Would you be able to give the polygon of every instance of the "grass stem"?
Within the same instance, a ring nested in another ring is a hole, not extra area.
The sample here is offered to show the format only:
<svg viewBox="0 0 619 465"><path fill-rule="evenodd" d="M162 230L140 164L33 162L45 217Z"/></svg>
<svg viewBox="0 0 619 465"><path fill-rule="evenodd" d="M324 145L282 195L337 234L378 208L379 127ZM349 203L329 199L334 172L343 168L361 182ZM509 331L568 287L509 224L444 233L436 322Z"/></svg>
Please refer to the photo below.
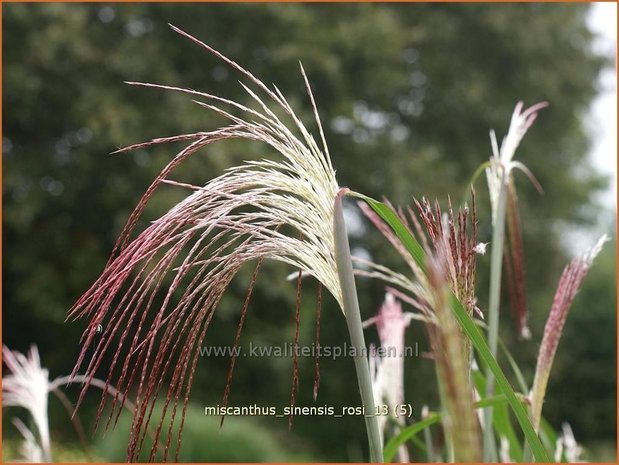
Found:
<svg viewBox="0 0 619 465"><path fill-rule="evenodd" d="M504 171L501 175L500 190L494 220L491 247L490 281L489 294L488 321L488 343L491 355L496 358L498 341L499 317L499 310L503 256L507 192L505 175ZM493 462L497 460L496 449L492 424L493 409L489 406L484 412L483 458L487 462ZM491 370L487 367L486 374L486 397L494 396L495 379Z"/></svg>
<svg viewBox="0 0 619 465"><path fill-rule="evenodd" d="M335 245L335 255L342 294L343 306L352 345L356 354L354 360L362 402L365 409L365 419L369 444L370 462L383 463L382 439L377 419L372 385L360 312L353 271L346 225L344 219L342 204L342 198L349 190L344 188L339 191L335 201L334 229Z"/></svg>

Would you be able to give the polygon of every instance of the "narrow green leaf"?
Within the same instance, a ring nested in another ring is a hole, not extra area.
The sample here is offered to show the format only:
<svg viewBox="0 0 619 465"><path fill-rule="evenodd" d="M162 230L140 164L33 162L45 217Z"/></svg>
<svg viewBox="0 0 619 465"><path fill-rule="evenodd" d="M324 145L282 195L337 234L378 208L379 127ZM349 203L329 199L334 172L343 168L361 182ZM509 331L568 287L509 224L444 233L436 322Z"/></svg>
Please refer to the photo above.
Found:
<svg viewBox="0 0 619 465"><path fill-rule="evenodd" d="M487 343L474 322L457 298L452 293L450 300L450 305L460 326L470 339L481 358L491 370L500 389L504 393L529 444L536 460L540 462L550 462L550 459L532 425L526 410L518 399L508 380L492 355ZM355 193L350 193L361 198L389 225L420 267L425 271L425 255L422 247L402 223L395 212L388 206L371 198Z"/></svg>
<svg viewBox="0 0 619 465"><path fill-rule="evenodd" d="M509 416L509 412L506 404L498 405L494 408L493 423L495 429L500 437L506 438L509 444L510 457L517 462L521 462L523 458L523 452L519 437L516 434Z"/></svg>
<svg viewBox="0 0 619 465"><path fill-rule="evenodd" d="M427 454L427 448L425 444L419 439L414 436L409 439L410 442L413 446L418 448L423 454ZM402 427L402 425L393 417L388 417L388 421L395 427L400 429L397 430L400 431ZM398 446L395 453L397 453ZM426 428L425 431L429 431Z"/></svg>
<svg viewBox="0 0 619 465"><path fill-rule="evenodd" d="M410 442L416 447L425 455L427 455L427 450L426 446L420 439L416 437L411 437ZM424 431L428 431L427 429Z"/></svg>
<svg viewBox="0 0 619 465"><path fill-rule="evenodd" d="M549 450L554 450L557 443L558 437L555 431L548 421L543 417L541 417L540 422L540 435L543 442Z"/></svg>
<svg viewBox="0 0 619 465"><path fill-rule="evenodd" d="M415 423L414 424L403 429L386 444L383 451L385 463L390 463L396 454L399 447L407 441L414 437L417 434L433 424L437 423L440 419L440 415L437 413L432 413L426 418Z"/></svg>
<svg viewBox="0 0 619 465"><path fill-rule="evenodd" d="M388 206L362 194L351 192L350 194L363 200L393 229L399 239L406 248L423 271L426 272L425 263L425 254L422 247L410 233L408 229L402 223L395 212Z"/></svg>
<svg viewBox="0 0 619 465"><path fill-rule="evenodd" d="M504 356L506 357L512 371L515 376L520 392L524 393L528 393L530 390L521 371L512 355L503 340L499 336L498 340L498 344ZM482 328L485 332L488 329L487 324L483 321L476 319L475 322L479 328ZM482 363L481 367L485 369L485 365ZM484 390L479 392L485 392L485 386Z"/></svg>
<svg viewBox="0 0 619 465"><path fill-rule="evenodd" d="M539 462L550 462L548 455L533 427L530 420L526 409L519 400L501 369L492 355L486 342L473 321L461 304L454 296L452 296L451 303L456 318L465 332L469 337L480 356L489 367L495 377L497 384L506 397L527 439L535 458Z"/></svg>
<svg viewBox="0 0 619 465"><path fill-rule="evenodd" d="M384 456L385 462L390 462L396 454L399 447L406 442L413 439L416 435L432 425L440 421L442 416L441 414L436 412L431 414L423 420L417 422L403 429L386 444L384 450ZM504 404L508 401L506 395L500 394L489 398L483 399L474 403L475 408L482 408Z"/></svg>
<svg viewBox="0 0 619 465"><path fill-rule="evenodd" d="M464 205L467 201L470 193L470 189L475 183L477 179L485 170L491 166L491 162L492 161L488 160L480 164L472 176L470 180L466 185L467 187L465 192L463 196L462 205Z"/></svg>
<svg viewBox="0 0 619 465"><path fill-rule="evenodd" d="M499 437L504 437L508 440L510 447L510 456L517 462L523 461L523 452L520 440L513 427L509 414L506 396L500 395L504 402L494 404L493 427ZM474 381L475 387L479 393L486 393L486 381L481 366L479 370L473 370L472 375ZM526 398L523 394L517 394L521 402L525 402ZM483 402L488 399L482 399Z"/></svg>
<svg viewBox="0 0 619 465"><path fill-rule="evenodd" d="M529 389L522 373L516 362L503 341L499 337L499 346L506 357L511 368L513 372L516 377L517 382L520 389L522 393L528 393Z"/></svg>

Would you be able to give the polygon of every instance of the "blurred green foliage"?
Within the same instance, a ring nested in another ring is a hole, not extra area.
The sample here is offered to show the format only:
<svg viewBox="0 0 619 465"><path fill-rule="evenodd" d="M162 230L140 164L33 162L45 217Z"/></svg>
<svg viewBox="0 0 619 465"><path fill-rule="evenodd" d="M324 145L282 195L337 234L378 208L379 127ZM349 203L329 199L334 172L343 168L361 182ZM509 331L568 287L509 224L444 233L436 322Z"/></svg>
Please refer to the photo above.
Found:
<svg viewBox="0 0 619 465"><path fill-rule="evenodd" d="M502 335L531 377L539 339L558 277L568 255L580 252L560 239L567 230L594 224L602 211L594 198L607 181L591 167L586 156L590 144L582 120L596 92L596 76L608 60L591 52L593 36L585 24L586 4L534 4L70 4L3 4L3 340L10 348L23 350L36 342L52 375L66 374L73 367L84 322L65 324L66 311L98 276L126 219L152 178L181 147L168 146L117 156L107 155L118 147L154 137L217 127L223 121L180 95L123 85L122 81L139 80L189 87L247 102L236 73L168 29L168 22L183 28L244 65L267 83L275 82L301 116L311 124L311 112L297 64L301 59L311 81L340 183L375 197L388 196L394 203L410 203L412 195L459 199L474 169L490 155L488 129L504 135L515 101L550 101L516 155L534 172L546 191L541 199L525 178L517 179L524 236L533 341L516 342L509 317L503 317ZM555 426L568 418L581 441L615 439L615 254L608 246L574 306L551 381L546 415ZM241 343L280 344L291 341L294 333L294 284L284 279L291 269L268 263L259 279ZM326 460L363 460L366 442L361 418L298 417L288 438L308 445L308 455ZM292 381L292 360L251 358L238 362L232 389L231 404L287 405ZM270 154L263 146L235 142L212 146L175 172L175 178L202 183L241 160ZM359 403L352 360L324 360L318 402L338 406ZM249 267L234 281L206 338L209 345L232 344L250 273ZM208 405L220 402L229 360L215 357L199 364L191 401ZM432 361L422 358L407 360L406 396L419 410L423 404L435 405ZM398 256L364 223L352 230L352 243L386 265L402 269ZM341 344L347 328L333 299L324 299L322 344ZM314 332L315 284L304 285L301 344L311 344ZM384 289L379 282L358 281L363 314L369 318L382 300ZM179 200L179 190L164 187L146 210L141 228ZM313 359L301 359L299 404L312 405ZM482 180L478 184L481 242L490 240L487 194ZM485 307L487 257L480 259L479 280L480 307ZM413 324L406 341L427 351L422 327ZM94 415L97 399L93 394L80 413L88 424ZM285 422L264 418L261 427L285 431ZM70 434L70 423L54 422L55 435Z"/></svg>
<svg viewBox="0 0 619 465"><path fill-rule="evenodd" d="M203 407L190 403L186 414L183 435L183 446L180 451L179 462L233 462L240 463L263 462L309 462L317 460L308 451L308 445L299 439L291 441L287 430L274 431L271 427L266 429L259 418L229 417L225 418L225 427L220 429L220 417L205 417ZM92 442L85 445L65 439L53 441L52 457L55 462L87 462L91 461L121 463L126 461L127 445L131 423L131 415L126 409L121 415L114 429L96 433ZM3 462L20 460L20 441L12 438L3 442ZM175 458L176 430L174 430L168 460ZM158 462L163 459L162 452L168 435L164 433L156 459ZM139 462L148 462L150 446L141 452ZM154 414L160 414L162 406L158 406ZM155 431L151 428L149 435Z"/></svg>
<svg viewBox="0 0 619 465"><path fill-rule="evenodd" d="M205 417L203 408L196 405L190 405L187 411L183 432L183 445L178 458L180 462L235 462L239 463L258 462L288 462L295 461L308 462L316 459L304 452L304 445L298 441L292 445L285 431L277 433L261 426L260 419L241 417L229 417L225 419L224 427L220 429L220 417ZM130 432L131 420L130 415L124 414L114 430L103 435L98 435L95 447L95 453L105 461L118 463L126 460L127 449L126 444ZM163 460L162 450L168 436L164 433L156 461ZM169 460L174 458L176 437L176 431L172 436ZM148 462L150 447L140 454L140 461ZM155 411L154 415L161 411L159 406Z"/></svg>

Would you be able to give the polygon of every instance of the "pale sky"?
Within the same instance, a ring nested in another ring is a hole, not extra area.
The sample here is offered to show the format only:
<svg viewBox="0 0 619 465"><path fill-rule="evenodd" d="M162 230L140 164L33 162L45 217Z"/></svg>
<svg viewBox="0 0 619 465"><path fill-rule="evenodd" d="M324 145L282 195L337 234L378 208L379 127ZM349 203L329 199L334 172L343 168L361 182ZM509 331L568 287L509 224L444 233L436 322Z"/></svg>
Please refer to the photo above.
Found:
<svg viewBox="0 0 619 465"><path fill-rule="evenodd" d="M601 94L594 100L587 124L593 136L592 159L600 170L612 176L613 180L609 190L603 194L601 199L606 206L616 211L617 170L617 81L615 69L605 70L601 77L600 84ZM615 58L617 50L617 3L604 3L593 3L589 19L589 26L601 36L594 46L595 50Z"/></svg>

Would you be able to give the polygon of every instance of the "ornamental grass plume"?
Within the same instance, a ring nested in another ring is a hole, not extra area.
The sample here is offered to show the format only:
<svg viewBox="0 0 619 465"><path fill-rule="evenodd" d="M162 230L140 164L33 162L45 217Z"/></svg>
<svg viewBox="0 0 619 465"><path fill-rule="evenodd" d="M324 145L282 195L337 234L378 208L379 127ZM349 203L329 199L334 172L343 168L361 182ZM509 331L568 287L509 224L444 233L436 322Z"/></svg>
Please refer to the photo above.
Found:
<svg viewBox="0 0 619 465"><path fill-rule="evenodd" d="M514 169L518 169L524 173L539 192L543 192L540 184L530 170L522 163L513 159L516 151L526 133L536 119L538 111L548 106L548 102L541 102L523 110L523 102L518 102L513 112L508 132L499 148L495 132L490 132L492 154L485 170L491 203L493 229L495 232L492 243L493 248L503 249L503 234L505 221L507 228L506 238L508 245L502 253L506 271L506 276L512 312L515 316L518 337L525 339L531 338L528 326L528 315L525 284L525 272L521 230L516 191L513 176ZM491 303L489 310L492 319L495 305ZM492 272L500 281L500 270Z"/></svg>
<svg viewBox="0 0 619 465"><path fill-rule="evenodd" d="M15 425L23 436L26 442L22 450L25 460L37 462L52 462L48 417L49 374L47 369L41 367L39 352L36 346L31 346L27 356L19 352L10 350L3 345L3 361L10 372L2 378L2 407L20 407L26 409L30 413L37 431L37 436L20 421Z"/></svg>
<svg viewBox="0 0 619 465"><path fill-rule="evenodd" d="M59 387L73 383L88 383L113 395L121 395L111 386L99 379L95 378L88 379L82 375L64 376L58 377L50 381L48 369L42 368L38 348L33 344L26 355L3 346L2 351L3 361L9 371L2 379L2 408L17 407L26 409L32 417L33 423L36 428L36 434L17 418L13 418L13 423L24 439L20 451L25 462L51 462L52 458L48 414L48 398L50 393L54 393L62 403L70 416L79 436L83 435L83 429L69 400ZM130 410L134 409L131 402L125 401L125 407Z"/></svg>
<svg viewBox="0 0 619 465"><path fill-rule="evenodd" d="M455 216L450 199L448 205L448 214L444 217L439 204L435 201L434 210L425 197L421 202L415 200L419 217L431 242L434 255L440 258L445 278L451 290L472 317L476 314L483 318L483 314L477 306L477 300L475 290L476 264L476 255L485 251L484 244L477 244L477 220L475 194L471 189L472 212L466 204ZM471 372L472 352L470 340L466 337L462 337L462 348L467 360L467 371ZM425 238L424 233L419 226L419 222L415 222L416 228L419 236ZM411 219L415 221L415 217L411 215Z"/></svg>
<svg viewBox="0 0 619 465"><path fill-rule="evenodd" d="M455 214L449 198L447 212L443 212L437 200L433 205L424 197L421 201L413 199L417 214L411 207L397 209L398 217L411 233L419 238L427 254L437 256L443 261L444 275L450 289L466 309L470 316L476 314L483 318L483 314L477 306L477 300L475 292L476 264L476 255L485 253L486 244L477 243L477 218L475 192L471 190L471 208L466 204ZM427 311L428 303L433 300L426 274L414 260L393 231L365 202L358 202L359 207L366 216L397 250L413 272L417 282L412 282L407 278L384 267L371 263L364 263L373 270L369 272L359 270L358 274L381 279L406 291L409 295L393 290L399 298L424 312L426 319L432 320L432 311ZM469 348L465 351L470 352L470 342L464 342Z"/></svg>
<svg viewBox="0 0 619 465"><path fill-rule="evenodd" d="M531 400L531 417L534 428L539 429L544 398L554 358L569 310L582 282L596 257L609 237L603 235L592 248L582 255L572 260L564 269L559 281L550 311L545 326L543 336L538 355L534 381L530 396Z"/></svg>
<svg viewBox="0 0 619 465"><path fill-rule="evenodd" d="M443 212L437 200L433 206L425 197L420 201L414 198L414 203L417 213L411 207L394 209L402 223L412 235L418 237L428 255L436 255L440 251L440 259L444 261L445 277L452 292L465 307L471 317L475 313L482 316L475 294L476 263L475 255L485 253L485 244L477 242L477 218L475 194L472 190L471 197L472 209L466 204L455 214L449 198L447 212ZM431 295L427 295L428 284L426 274L413 259L393 230L364 202L357 203L364 214L395 248L412 270L417 282L413 283L409 279L382 266L358 259L355 260L372 269L368 272L358 269L357 274L378 278L404 289L416 297L396 295L419 309L431 300Z"/></svg>
<svg viewBox="0 0 619 465"><path fill-rule="evenodd" d="M490 131L492 150L492 155L488 166L485 171L488 183L491 200L493 222L496 221L497 211L499 207L499 197L502 184L506 183L511 175L514 169L519 169L526 175L538 190L541 190L539 183L528 168L521 162L513 160L516 151L526 133L536 120L538 111L548 106L548 102L540 102L531 106L523 111L524 103L521 101L516 104L514 109L507 134L499 148L497 141L495 131Z"/></svg>
<svg viewBox="0 0 619 465"><path fill-rule="evenodd" d="M412 235L414 230L425 250L425 270L414 261L393 230L367 204L359 202L359 206L367 217L399 252L413 271L415 282L382 266L364 262L371 269L358 274L381 279L402 289L396 295L422 312L434 358L441 401L444 410L443 425L448 441L448 450L452 451L457 462L473 462L481 460L481 449L480 430L473 404L473 390L470 377L471 357L470 342L461 330L449 306L449 299L451 292L461 301L469 314L480 313L476 305L475 288L475 254L483 252L483 246L475 241L477 233L475 199L474 192L472 198L472 211L466 206L455 215L450 203L447 214L443 214L437 201L433 208L427 200L415 201L417 216L411 208L397 210L398 217Z"/></svg>
<svg viewBox="0 0 619 465"><path fill-rule="evenodd" d="M477 299L475 293L476 261L476 255L485 252L484 244L477 244L477 218L475 194L472 189L471 194L472 210L466 205L455 214L452 207L450 198L448 202L448 210L445 216L436 200L433 208L425 197L420 201L414 200L419 218L425 229L425 233L421 229L414 215L410 214L411 220L416 227L418 236L424 240L426 233L430 240L432 252L442 259L446 278L453 293L466 308L471 317L476 313L481 315L481 311L477 306ZM427 244L425 248L431 248Z"/></svg>
<svg viewBox="0 0 619 465"><path fill-rule="evenodd" d="M345 281L348 271L345 265L348 245L341 209L341 197L346 191L338 187L311 89L301 66L301 70L323 146L318 145L277 87L271 89L241 66L192 36L171 25L173 30L220 59L243 76L250 85L241 84L254 103L254 108L211 94L172 86L134 82L130 84L185 93L195 98L195 103L226 118L230 124L215 130L162 138L124 148L122 152L169 142L185 141L189 144L173 158L152 183L131 215L102 274L70 310L69 318L89 320L75 371L85 364L87 377L92 377L108 355L112 357L107 383L114 383L121 393L136 392L136 407L128 447L128 460L135 460L143 446L146 427L152 420L154 406L160 397L164 397L163 412L157 423L156 436L150 451L150 461L156 457L160 437L167 437L163 450L163 461L174 448L178 457L185 414L199 355L199 347L204 339L216 309L231 280L245 263L256 260L257 264L242 312L235 341L238 345L253 285L263 258L288 263L300 272L297 276L312 275L329 290L345 313L353 341L364 346L354 282ZM172 181L168 177L177 166L199 150L215 142L242 139L265 143L279 158L243 162L201 186ZM147 202L163 182L187 190L189 195L133 239L132 234ZM374 409L367 359L355 359L362 398L367 409ZM382 456L377 447L378 430L376 419L366 419L373 461L379 461ZM122 403L114 396L106 426L113 422L114 413ZM226 404L235 358L231 362L224 399ZM94 336L99 324L106 328L97 342ZM105 393L99 406L99 418L108 399ZM176 424L176 445L171 441ZM87 357L89 349L94 349L94 356ZM351 318L359 321L350 328ZM293 131L277 115L282 115ZM167 434L161 434L167 422ZM172 283L164 287L166 278Z"/></svg>
<svg viewBox="0 0 619 465"><path fill-rule="evenodd" d="M568 463L582 462L581 455L583 450L577 442L574 436L571 426L565 421L562 425L562 431L560 436L556 442L555 456L554 458L556 462L561 462L563 455Z"/></svg>
<svg viewBox="0 0 619 465"><path fill-rule="evenodd" d="M444 266L447 260L441 259L441 255L449 252L444 248L427 261L428 276L434 297L433 311L436 318L436 324L427 324L426 326L432 351L435 361L439 391L443 412L442 424L446 434L448 458L453 457L454 462L480 462L482 457L480 426L475 411L473 399L473 388L470 375L470 348L466 342L467 338L462 332L449 306L450 289L447 277L449 272Z"/></svg>
<svg viewBox="0 0 619 465"><path fill-rule="evenodd" d="M515 316L519 338L527 338L531 336L527 324L528 316L525 287L524 262L516 193L512 174L515 169L520 169L541 193L541 187L529 169L521 162L513 160L517 148L528 130L536 119L538 111L548 105L544 101L523 110L523 102L518 102L513 112L508 132L499 148L494 130L490 132L492 154L489 161L481 166L488 166L485 170L491 202L492 222L492 231L490 265L489 300L487 312L488 332L488 346L493 357L497 356L499 325L499 309L503 263L505 263L512 312ZM488 427L484 431L484 461L495 461L497 457L492 428ZM486 372L486 397L494 396L494 375L488 366ZM484 409L484 423L490 426L493 422L493 407ZM507 239L509 247L504 249L504 240ZM507 234L504 232L507 221Z"/></svg>
<svg viewBox="0 0 619 465"><path fill-rule="evenodd" d="M531 339L531 334L528 324L528 308L526 291L525 286L525 269L521 223L518 207L518 199L513 179L509 179L506 192L507 193L506 218L506 234L505 239L508 245L504 250L503 256L504 266L506 272L505 279L507 286L511 311L516 323L516 333L519 339Z"/></svg>
<svg viewBox="0 0 619 465"><path fill-rule="evenodd" d="M364 322L364 327L369 327L372 323L376 325L384 356L380 356L375 353L370 353L371 359L374 366L371 372L374 376L373 383L375 399L380 404L389 406L389 415L393 416L396 411L397 406L405 404L404 390L405 332L412 318L412 314L408 312L403 312L401 304L392 293L387 292L383 303L379 309L378 314ZM409 463L409 455L405 443L398 448L398 462ZM379 420L379 427L384 435L388 420L388 415L380 415ZM405 417L401 415L394 415L395 422L401 427L405 425ZM397 434L397 428L392 432Z"/></svg>
<svg viewBox="0 0 619 465"><path fill-rule="evenodd" d="M462 332L449 306L449 297L452 292L464 306L470 316L482 313L477 307L475 293L476 255L484 249L477 242L477 225L475 195L472 191L472 211L465 205L455 216L450 201L447 214L443 214L437 201L433 209L427 200L415 201L421 222L429 239L425 244L428 283L433 297L432 311L437 323L426 325L432 352L435 358L439 391L444 411L443 425L453 453L454 460L458 462L477 462L481 460L481 442L480 429L473 403L473 389L470 375L472 355L470 341ZM410 217L423 243L426 235L412 213Z"/></svg>

